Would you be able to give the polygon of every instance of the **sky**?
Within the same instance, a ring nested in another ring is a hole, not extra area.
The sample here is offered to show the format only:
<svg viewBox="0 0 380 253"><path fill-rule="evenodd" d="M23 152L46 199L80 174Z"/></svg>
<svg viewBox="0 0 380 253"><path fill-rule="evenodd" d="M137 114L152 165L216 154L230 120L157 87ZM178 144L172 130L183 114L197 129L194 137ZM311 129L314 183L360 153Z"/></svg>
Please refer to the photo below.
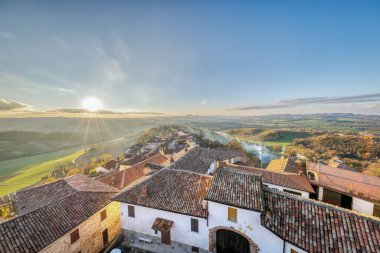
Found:
<svg viewBox="0 0 380 253"><path fill-rule="evenodd" d="M280 1L60 1L11 1L1 0L0 5L0 114L18 111L61 111L81 108L81 101L87 97L97 97L103 102L105 110L116 112L156 112L170 114L232 115L257 115L283 113L321 113L344 112L371 114L380 114L380 1L306 1L302 0Z"/></svg>

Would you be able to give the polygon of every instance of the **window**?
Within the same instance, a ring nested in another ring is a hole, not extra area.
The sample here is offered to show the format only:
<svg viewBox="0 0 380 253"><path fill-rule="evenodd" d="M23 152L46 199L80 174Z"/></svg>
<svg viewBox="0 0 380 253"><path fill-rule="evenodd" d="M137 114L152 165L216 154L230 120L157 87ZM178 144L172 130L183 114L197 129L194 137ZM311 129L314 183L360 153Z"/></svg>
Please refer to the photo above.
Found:
<svg viewBox="0 0 380 253"><path fill-rule="evenodd" d="M192 252L200 253L199 252L199 248L194 246L192 246Z"/></svg>
<svg viewBox="0 0 380 253"><path fill-rule="evenodd" d="M73 244L77 241L78 241L80 237L79 232L79 228L75 230L70 234L71 244Z"/></svg>
<svg viewBox="0 0 380 253"><path fill-rule="evenodd" d="M380 205L376 204L374 206L373 212L373 216L380 217Z"/></svg>
<svg viewBox="0 0 380 253"><path fill-rule="evenodd" d="M103 240L103 246L105 246L109 243L108 232L108 228L106 229L102 232Z"/></svg>
<svg viewBox="0 0 380 253"><path fill-rule="evenodd" d="M290 253L300 253L294 249L291 249Z"/></svg>
<svg viewBox="0 0 380 253"><path fill-rule="evenodd" d="M198 221L198 219L191 218L191 231L194 232L199 232Z"/></svg>
<svg viewBox="0 0 380 253"><path fill-rule="evenodd" d="M237 222L237 209L232 207L228 207L228 220L233 222Z"/></svg>
<svg viewBox="0 0 380 253"><path fill-rule="evenodd" d="M128 205L128 216L131 217L135 217L135 210L134 206Z"/></svg>
<svg viewBox="0 0 380 253"><path fill-rule="evenodd" d="M288 193L300 196L303 195L301 193L289 190L284 189L283 191L287 193Z"/></svg>
<svg viewBox="0 0 380 253"><path fill-rule="evenodd" d="M104 210L100 213L101 221L102 221L106 219L107 218L107 214L106 210Z"/></svg>

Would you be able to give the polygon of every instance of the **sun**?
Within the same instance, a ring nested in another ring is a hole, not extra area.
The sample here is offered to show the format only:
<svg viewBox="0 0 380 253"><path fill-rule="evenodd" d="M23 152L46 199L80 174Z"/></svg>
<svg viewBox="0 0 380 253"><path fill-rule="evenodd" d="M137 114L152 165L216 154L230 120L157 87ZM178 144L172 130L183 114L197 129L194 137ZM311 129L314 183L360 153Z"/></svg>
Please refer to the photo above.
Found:
<svg viewBox="0 0 380 253"><path fill-rule="evenodd" d="M83 108L91 112L96 112L101 109L103 108L103 104L101 100L99 98L95 97L85 97L81 102Z"/></svg>

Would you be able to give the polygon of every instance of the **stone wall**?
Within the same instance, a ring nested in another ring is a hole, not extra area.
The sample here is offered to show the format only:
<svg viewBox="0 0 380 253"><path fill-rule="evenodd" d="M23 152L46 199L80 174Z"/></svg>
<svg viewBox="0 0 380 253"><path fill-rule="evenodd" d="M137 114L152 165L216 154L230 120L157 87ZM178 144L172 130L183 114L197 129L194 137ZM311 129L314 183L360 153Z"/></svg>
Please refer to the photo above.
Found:
<svg viewBox="0 0 380 253"><path fill-rule="evenodd" d="M109 242L110 242L116 237L120 230L120 203L116 202L111 202L110 204L100 210L82 223L48 246L41 251L45 253L62 253L66 252L79 253L77 252L86 253L98 252L104 249L102 232L108 228L108 232ZM77 229L79 228L80 239L78 241L71 245L70 237L70 233ZM101 221L100 214L105 208L107 211L107 218Z"/></svg>

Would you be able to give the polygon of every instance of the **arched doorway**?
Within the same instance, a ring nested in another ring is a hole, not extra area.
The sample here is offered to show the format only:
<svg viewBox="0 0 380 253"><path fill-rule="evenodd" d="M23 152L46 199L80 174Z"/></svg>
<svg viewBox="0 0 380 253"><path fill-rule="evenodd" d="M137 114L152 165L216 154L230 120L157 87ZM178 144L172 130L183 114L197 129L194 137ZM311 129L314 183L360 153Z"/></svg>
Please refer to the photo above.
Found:
<svg viewBox="0 0 380 253"><path fill-rule="evenodd" d="M231 253L239 252L248 253L258 253L260 250L258 246L253 242L253 240L242 231L235 229L232 227L219 226L213 228L209 230L209 251L215 253L222 253L226 252Z"/></svg>
<svg viewBox="0 0 380 253"><path fill-rule="evenodd" d="M239 234L232 231L230 230L220 229L216 231L216 252L219 253L250 253L250 245L248 240Z"/></svg>

